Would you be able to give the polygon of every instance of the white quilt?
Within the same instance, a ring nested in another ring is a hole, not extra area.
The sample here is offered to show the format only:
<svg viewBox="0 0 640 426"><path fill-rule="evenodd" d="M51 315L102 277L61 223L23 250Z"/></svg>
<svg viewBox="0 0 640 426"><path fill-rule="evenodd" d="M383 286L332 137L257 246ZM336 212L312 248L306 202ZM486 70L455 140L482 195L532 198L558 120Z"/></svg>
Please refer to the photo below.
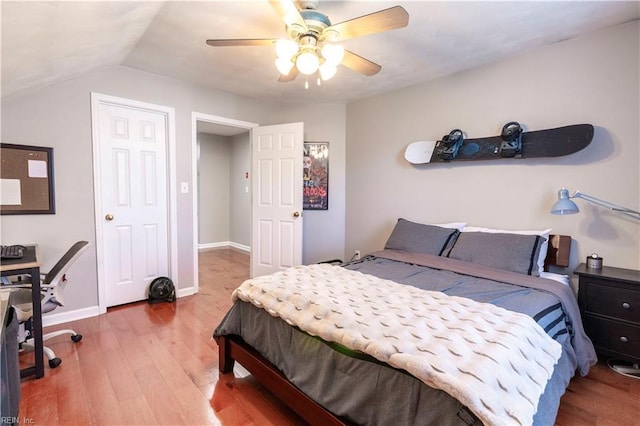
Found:
<svg viewBox="0 0 640 426"><path fill-rule="evenodd" d="M321 264L293 268L273 274L248 280L234 291L233 296L263 309L308 333L370 355L397 368L404 369L431 387L445 391L472 410L485 425L532 424L539 400L561 354L561 345L548 336L530 317L488 304L421 289L334 266Z"/></svg>

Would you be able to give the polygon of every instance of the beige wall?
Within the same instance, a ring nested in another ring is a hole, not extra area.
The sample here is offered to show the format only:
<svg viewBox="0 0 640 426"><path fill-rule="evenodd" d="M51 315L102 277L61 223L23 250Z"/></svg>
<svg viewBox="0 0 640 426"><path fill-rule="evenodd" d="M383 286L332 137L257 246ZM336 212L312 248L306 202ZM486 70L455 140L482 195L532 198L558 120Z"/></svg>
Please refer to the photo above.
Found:
<svg viewBox="0 0 640 426"><path fill-rule="evenodd" d="M249 247L251 243L250 239L251 231L251 177L246 178L246 172L250 172L251 166L250 135L248 132L231 137L231 142L230 199L231 206L230 225L230 241L241 246Z"/></svg>
<svg viewBox="0 0 640 426"><path fill-rule="evenodd" d="M303 263L308 264L320 261L339 258L343 259L348 255L344 252L345 230L345 191L346 143L345 139L346 125L345 117L346 109L345 105L329 104L310 104L302 107L298 105L282 105L269 119L274 123L294 122L301 113L303 118L297 121L304 121L304 137L306 141L323 142L329 142L329 209L325 211L307 210L303 211ZM338 247L338 242L342 242L342 247Z"/></svg>
<svg viewBox="0 0 640 426"><path fill-rule="evenodd" d="M236 247L243 248L250 247L251 207L250 179L246 177L251 165L250 139L249 132L233 136L224 136L205 133L198 133L198 144L199 148L198 161L198 243L201 247L225 245L230 243Z"/></svg>
<svg viewBox="0 0 640 426"><path fill-rule="evenodd" d="M232 157L231 152L231 137L202 133L198 133L198 140L199 153L198 158L198 245L226 242L230 241L230 219L231 215L230 170Z"/></svg>
<svg viewBox="0 0 640 426"><path fill-rule="evenodd" d="M316 140L330 140L336 152L332 181L337 188L332 195L333 205L329 215L336 218L337 227L326 231L324 217L305 217L305 237L316 242L312 246L305 243L304 262L313 262L322 259L329 253L342 253L344 246L344 189L344 169L345 105L324 105L276 104L242 97L121 66L116 66L85 74L65 82L2 98L2 142L54 147L55 185L57 211L55 215L2 216L0 220L2 244L36 242L40 245L43 269L47 270L75 240L87 239L92 245L70 272L69 277L75 281L67 293L65 306L54 313L76 311L78 317L95 312L98 302L94 212L90 96L91 92L168 106L175 108L176 160L176 185L186 181L192 189L192 116L194 112L267 125L288 122L305 122L307 132ZM188 289L194 285L193 250L194 245L193 216L194 194L177 192L177 220L178 270L171 273L179 289ZM323 238L314 238L314 234L320 234Z"/></svg>
<svg viewBox="0 0 640 426"><path fill-rule="evenodd" d="M512 229L540 229L551 227L555 233L572 235L575 240L571 261L572 269L594 251L603 256L605 265L640 268L640 222L577 200L581 213L573 216L553 216L548 213L561 186L580 191L638 210L640 206L639 22L635 21L609 30L556 44L505 61L460 73L431 82L352 103L347 106L347 184L346 251L361 250L365 252L381 249L398 217L427 222L464 221L474 225ZM596 128L593 143L581 152L561 158L446 164L417 167L409 164L402 158L406 145L415 140L435 140L455 128L461 128L469 138L498 135L503 124L514 119L530 130L550 128L571 124L592 123Z"/></svg>

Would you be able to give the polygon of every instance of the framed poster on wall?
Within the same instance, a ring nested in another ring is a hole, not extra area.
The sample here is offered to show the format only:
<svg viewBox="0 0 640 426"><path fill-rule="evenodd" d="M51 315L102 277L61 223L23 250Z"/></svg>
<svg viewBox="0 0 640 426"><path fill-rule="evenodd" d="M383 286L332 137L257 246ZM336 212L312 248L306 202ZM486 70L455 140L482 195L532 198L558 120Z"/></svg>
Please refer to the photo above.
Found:
<svg viewBox="0 0 640 426"><path fill-rule="evenodd" d="M55 214L55 208L53 165L53 148L9 144L1 143L0 148L1 153L0 184L0 214L4 215L33 214Z"/></svg>
<svg viewBox="0 0 640 426"><path fill-rule="evenodd" d="M303 167L303 208L306 210L328 210L328 168L329 142L304 142Z"/></svg>

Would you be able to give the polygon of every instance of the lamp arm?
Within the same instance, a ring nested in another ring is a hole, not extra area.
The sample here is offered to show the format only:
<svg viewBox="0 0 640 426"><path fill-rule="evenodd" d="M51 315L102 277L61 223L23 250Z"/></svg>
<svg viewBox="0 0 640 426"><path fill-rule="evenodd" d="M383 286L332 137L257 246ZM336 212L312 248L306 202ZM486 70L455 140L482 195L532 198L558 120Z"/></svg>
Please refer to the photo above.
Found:
<svg viewBox="0 0 640 426"><path fill-rule="evenodd" d="M636 211L625 207L614 204L609 202L587 194L581 193L580 191L576 191L574 194L570 195L570 198L580 198L605 208L623 213L632 217L636 219L640 219L640 211Z"/></svg>

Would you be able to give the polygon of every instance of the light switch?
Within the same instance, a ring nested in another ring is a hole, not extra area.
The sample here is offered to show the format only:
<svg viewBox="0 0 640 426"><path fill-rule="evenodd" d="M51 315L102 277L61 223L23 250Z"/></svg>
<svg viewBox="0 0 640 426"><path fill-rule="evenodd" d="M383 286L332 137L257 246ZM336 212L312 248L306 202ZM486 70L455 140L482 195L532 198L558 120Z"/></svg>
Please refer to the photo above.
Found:
<svg viewBox="0 0 640 426"><path fill-rule="evenodd" d="M189 193L189 186L188 182L181 182L181 193L185 194Z"/></svg>

